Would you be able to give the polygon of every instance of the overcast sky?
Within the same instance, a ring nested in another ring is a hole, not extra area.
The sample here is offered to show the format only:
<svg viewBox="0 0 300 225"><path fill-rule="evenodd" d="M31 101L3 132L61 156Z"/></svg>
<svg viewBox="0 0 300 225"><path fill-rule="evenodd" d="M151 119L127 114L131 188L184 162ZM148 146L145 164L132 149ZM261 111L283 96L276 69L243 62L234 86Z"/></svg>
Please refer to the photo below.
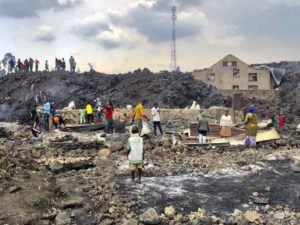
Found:
<svg viewBox="0 0 300 225"><path fill-rule="evenodd" d="M172 5L177 5L178 9L177 32L177 52L178 64L183 71L190 71L210 66L218 60L231 53L248 63L270 62L284 60L299 60L300 48L300 0L138 0L4 0L0 0L0 54L1 58L7 52L11 52L18 58L24 59L26 57L40 58L41 63L48 59L52 69L55 57L64 58L68 61L69 57L73 55L82 72L88 69L87 63L91 62L98 71L109 73L120 73L146 67L154 71L170 69L171 13L170 9Z"/></svg>

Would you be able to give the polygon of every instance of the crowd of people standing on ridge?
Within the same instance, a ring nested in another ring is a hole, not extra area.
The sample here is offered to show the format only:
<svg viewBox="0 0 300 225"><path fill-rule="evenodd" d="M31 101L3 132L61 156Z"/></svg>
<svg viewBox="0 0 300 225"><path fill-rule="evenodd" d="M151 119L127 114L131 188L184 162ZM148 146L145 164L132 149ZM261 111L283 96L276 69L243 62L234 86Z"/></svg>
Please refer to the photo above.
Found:
<svg viewBox="0 0 300 225"><path fill-rule="evenodd" d="M8 71L9 73L18 72L37 72L41 70L40 65L40 61L37 59L33 60L31 57L27 59L27 58L23 61L19 58L16 62L12 57L8 62ZM58 71L65 71L66 69L66 63L63 57L62 59L55 58L55 70ZM76 62L73 56L71 56L69 60L70 70L70 72L75 72L76 68ZM44 71L49 72L49 64L48 60L46 60L44 66Z"/></svg>

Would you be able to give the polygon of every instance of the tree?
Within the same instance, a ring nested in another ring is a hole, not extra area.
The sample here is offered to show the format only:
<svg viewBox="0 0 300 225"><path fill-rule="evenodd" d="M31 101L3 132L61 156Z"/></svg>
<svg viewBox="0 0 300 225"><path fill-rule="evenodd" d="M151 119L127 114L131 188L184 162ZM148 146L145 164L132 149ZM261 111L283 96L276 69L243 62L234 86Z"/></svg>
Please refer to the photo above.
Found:
<svg viewBox="0 0 300 225"><path fill-rule="evenodd" d="M15 57L12 53L6 53L4 56L4 57L1 62L2 62L3 66L6 67L8 63L11 59L15 62L16 62Z"/></svg>

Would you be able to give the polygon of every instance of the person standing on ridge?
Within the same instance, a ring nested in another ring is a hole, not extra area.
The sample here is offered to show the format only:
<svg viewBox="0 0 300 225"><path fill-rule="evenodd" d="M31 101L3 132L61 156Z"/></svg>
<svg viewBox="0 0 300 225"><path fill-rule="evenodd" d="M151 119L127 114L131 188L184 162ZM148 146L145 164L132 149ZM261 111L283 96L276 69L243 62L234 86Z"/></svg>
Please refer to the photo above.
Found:
<svg viewBox="0 0 300 225"><path fill-rule="evenodd" d="M46 60L45 63L45 71L49 72L49 67L48 60Z"/></svg>
<svg viewBox="0 0 300 225"><path fill-rule="evenodd" d="M55 70L58 71L59 71L59 61L56 57L55 59Z"/></svg>
<svg viewBox="0 0 300 225"><path fill-rule="evenodd" d="M156 134L157 127L159 128L161 136L162 134L163 136L163 132L161 127L160 118L160 109L158 107L158 103L155 103L153 108L151 109L152 119L153 119L154 133L155 137L157 133Z"/></svg>
<svg viewBox="0 0 300 225"><path fill-rule="evenodd" d="M66 67L66 64L64 58L62 58L61 65L63 71L65 71Z"/></svg>
<svg viewBox="0 0 300 225"><path fill-rule="evenodd" d="M17 62L17 66L19 73L22 69L22 63L20 59L19 58Z"/></svg>
<svg viewBox="0 0 300 225"><path fill-rule="evenodd" d="M33 71L33 67L34 61L30 56L29 61L29 69L31 73Z"/></svg>
<svg viewBox="0 0 300 225"><path fill-rule="evenodd" d="M94 72L94 71L93 67L91 63L88 63L88 64L90 71L88 72Z"/></svg>
<svg viewBox="0 0 300 225"><path fill-rule="evenodd" d="M25 59L24 61L25 71L28 72L29 70L29 64L28 59Z"/></svg>
<svg viewBox="0 0 300 225"><path fill-rule="evenodd" d="M69 60L70 68L70 72L73 72L73 65L74 59L72 55Z"/></svg>
<svg viewBox="0 0 300 225"><path fill-rule="evenodd" d="M38 59L36 59L35 62L35 71L38 72L39 63L40 63Z"/></svg>

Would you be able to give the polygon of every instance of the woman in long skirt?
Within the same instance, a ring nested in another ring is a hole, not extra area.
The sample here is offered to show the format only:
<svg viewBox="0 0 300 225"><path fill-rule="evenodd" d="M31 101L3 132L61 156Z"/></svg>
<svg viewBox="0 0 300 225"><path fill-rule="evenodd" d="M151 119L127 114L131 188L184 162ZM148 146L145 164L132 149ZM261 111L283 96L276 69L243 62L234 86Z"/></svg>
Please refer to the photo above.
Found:
<svg viewBox="0 0 300 225"><path fill-rule="evenodd" d="M220 134L221 138L226 137L231 137L231 128L233 125L233 123L230 115L229 114L228 110L226 110L224 115L222 115L220 122L221 129Z"/></svg>

